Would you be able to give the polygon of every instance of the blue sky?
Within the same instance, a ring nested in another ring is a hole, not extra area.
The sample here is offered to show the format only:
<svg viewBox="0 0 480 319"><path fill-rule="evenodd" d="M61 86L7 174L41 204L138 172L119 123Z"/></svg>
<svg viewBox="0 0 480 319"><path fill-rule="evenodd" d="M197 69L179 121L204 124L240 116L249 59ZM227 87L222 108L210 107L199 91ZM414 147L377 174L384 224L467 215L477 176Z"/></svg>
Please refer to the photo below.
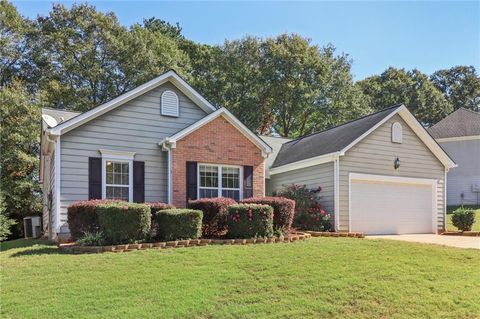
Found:
<svg viewBox="0 0 480 319"><path fill-rule="evenodd" d="M222 43L226 39L238 39L245 35L265 37L287 32L300 34L311 39L313 43L320 45L331 43L337 47L338 52L348 53L353 60L353 73L356 80L381 72L389 66L408 69L417 68L429 75L436 70L457 65L473 65L480 71L480 1L462 2L431 1L415 2L278 2L166 2L90 1L101 11L114 11L121 23L127 26L152 16L174 23L179 22L186 37L201 43L216 44ZM50 9L52 2L30 1L13 1L23 15L33 18L39 15L46 15ZM68 7L74 2L65 2Z"/></svg>

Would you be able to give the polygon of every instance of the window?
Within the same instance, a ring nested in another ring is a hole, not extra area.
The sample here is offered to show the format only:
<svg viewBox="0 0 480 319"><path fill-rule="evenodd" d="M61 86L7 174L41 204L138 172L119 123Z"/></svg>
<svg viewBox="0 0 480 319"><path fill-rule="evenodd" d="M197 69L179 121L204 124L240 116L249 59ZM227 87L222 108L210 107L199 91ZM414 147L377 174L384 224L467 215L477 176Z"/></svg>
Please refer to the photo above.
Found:
<svg viewBox="0 0 480 319"><path fill-rule="evenodd" d="M392 142L395 143L402 143L403 141L403 130L402 125L398 122L394 122L391 129L392 131Z"/></svg>
<svg viewBox="0 0 480 319"><path fill-rule="evenodd" d="M102 155L102 199L118 199L133 202L133 160L136 152L127 152L121 151L100 149L99 151Z"/></svg>
<svg viewBox="0 0 480 319"><path fill-rule="evenodd" d="M121 162L106 160L105 163L105 199L118 199L128 201L130 200L130 166L129 162Z"/></svg>
<svg viewBox="0 0 480 319"><path fill-rule="evenodd" d="M221 166L205 164L200 164L198 171L198 194L199 198L226 197L232 198L238 201L242 198L241 189L241 171L240 167L230 166Z"/></svg>
<svg viewBox="0 0 480 319"><path fill-rule="evenodd" d="M161 115L177 117L179 116L179 102L177 94L173 91L167 90L162 93L161 98Z"/></svg>

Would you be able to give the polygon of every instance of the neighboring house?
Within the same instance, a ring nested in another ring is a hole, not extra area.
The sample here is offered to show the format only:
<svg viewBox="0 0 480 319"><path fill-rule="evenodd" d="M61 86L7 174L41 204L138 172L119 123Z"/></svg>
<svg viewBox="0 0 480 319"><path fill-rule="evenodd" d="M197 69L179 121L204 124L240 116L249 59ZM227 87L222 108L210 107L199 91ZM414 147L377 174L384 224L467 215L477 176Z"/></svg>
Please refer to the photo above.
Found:
<svg viewBox="0 0 480 319"><path fill-rule="evenodd" d="M78 200L117 198L135 202L167 202L184 208L188 199L222 196L238 199L254 196L263 196L265 192L265 159L273 149L224 108L216 109L172 70L154 79L110 101L82 114L58 110L43 109L42 122L40 179L44 193L44 231L53 239L69 238L67 219L67 206Z"/></svg>
<svg viewBox="0 0 480 319"><path fill-rule="evenodd" d="M398 105L330 129L283 143L274 152L276 158L267 173L267 194L281 189L286 185L294 183L306 185L311 188L322 187L321 202L326 209L334 214L334 229L341 231L363 232L370 234L433 233L445 229L446 217L445 192L446 171L455 166L454 161L450 158L409 111L402 105Z"/></svg>
<svg viewBox="0 0 480 319"><path fill-rule="evenodd" d="M457 164L457 167L448 172L447 195L447 205L480 205L480 113L461 108L452 113L429 129L429 132Z"/></svg>

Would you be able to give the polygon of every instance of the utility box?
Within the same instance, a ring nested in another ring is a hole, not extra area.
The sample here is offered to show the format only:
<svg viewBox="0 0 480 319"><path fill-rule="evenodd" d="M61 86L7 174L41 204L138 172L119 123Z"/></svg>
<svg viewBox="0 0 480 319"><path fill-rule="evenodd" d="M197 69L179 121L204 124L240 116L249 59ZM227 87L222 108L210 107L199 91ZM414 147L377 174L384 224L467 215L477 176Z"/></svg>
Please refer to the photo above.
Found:
<svg viewBox="0 0 480 319"><path fill-rule="evenodd" d="M41 217L39 216L28 216L23 219L24 225L24 238L39 238L41 235Z"/></svg>

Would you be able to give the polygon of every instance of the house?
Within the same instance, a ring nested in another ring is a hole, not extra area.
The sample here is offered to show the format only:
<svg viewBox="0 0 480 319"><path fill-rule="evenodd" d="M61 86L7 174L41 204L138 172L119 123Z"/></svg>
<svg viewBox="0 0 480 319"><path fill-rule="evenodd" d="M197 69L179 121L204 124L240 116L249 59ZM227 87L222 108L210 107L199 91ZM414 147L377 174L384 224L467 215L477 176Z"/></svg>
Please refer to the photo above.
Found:
<svg viewBox="0 0 480 319"><path fill-rule="evenodd" d="M272 152L273 162L267 169L266 180L267 193L271 193L293 183L305 185L311 188L322 187L321 202L326 210L334 213L334 228L338 231L351 231L372 234L434 233L446 228L446 207L445 198L446 176L449 169L454 167L455 163L408 110L404 105L397 105L327 130L282 143Z"/></svg>
<svg viewBox="0 0 480 319"><path fill-rule="evenodd" d="M429 132L457 164L458 167L448 172L447 195L447 205L480 205L480 113L469 110L464 108L460 108L452 113L429 129Z"/></svg>
<svg viewBox="0 0 480 319"><path fill-rule="evenodd" d="M252 132L225 108L215 108L172 70L110 101L82 114L43 108L41 131L40 180L44 196L43 226L50 239L68 239L67 207L74 202L81 200L113 198L136 202L167 202L183 208L191 198L223 196L237 199L265 195L264 160L272 150L270 146Z"/></svg>

